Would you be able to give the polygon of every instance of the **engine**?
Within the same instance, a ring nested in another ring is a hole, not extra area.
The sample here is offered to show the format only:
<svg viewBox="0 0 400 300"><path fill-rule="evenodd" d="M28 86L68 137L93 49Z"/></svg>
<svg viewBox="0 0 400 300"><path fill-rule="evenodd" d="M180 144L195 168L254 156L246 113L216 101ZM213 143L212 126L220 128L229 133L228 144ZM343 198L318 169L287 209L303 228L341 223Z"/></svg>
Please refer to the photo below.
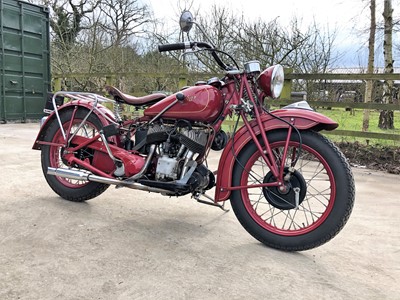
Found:
<svg viewBox="0 0 400 300"><path fill-rule="evenodd" d="M156 150L153 155L152 166L146 175L150 180L141 181L142 184L154 186L175 191L181 189L185 190L179 194L196 191L199 191L210 188L214 185L214 175L203 165L199 165L195 160L199 154L203 154L206 150L206 146L209 139L210 131L209 127L194 127L190 122L181 120L173 124L167 124L161 123L149 125L146 129L137 130L135 136L135 144L141 146L139 150L142 154L149 154L149 150L152 144L156 146Z"/></svg>

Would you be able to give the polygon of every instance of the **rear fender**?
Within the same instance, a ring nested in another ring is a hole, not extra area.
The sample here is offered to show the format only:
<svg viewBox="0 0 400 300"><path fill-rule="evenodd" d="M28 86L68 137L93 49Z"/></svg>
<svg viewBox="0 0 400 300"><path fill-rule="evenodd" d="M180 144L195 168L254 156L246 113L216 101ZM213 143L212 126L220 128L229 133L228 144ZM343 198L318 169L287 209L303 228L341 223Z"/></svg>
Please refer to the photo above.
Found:
<svg viewBox="0 0 400 300"><path fill-rule="evenodd" d="M230 197L231 191L233 170L235 162L235 158L241 151L252 139L245 125L238 130L233 138L231 138L224 149L219 162L216 186L215 195L215 201L225 201ZM296 126L297 129L302 130L312 130L316 131L325 130L332 130L338 127L338 123L319 113L312 111L300 109L283 109L272 112L274 115ZM262 114L261 119L265 133L266 132L279 129L286 129L290 126L288 124L268 114ZM261 132L256 120L251 120L250 125L255 133L258 137Z"/></svg>
<svg viewBox="0 0 400 300"><path fill-rule="evenodd" d="M52 121L57 119L55 111L53 111L47 118L41 126L40 130L34 143L32 149L41 150L41 141L44 141L45 136L46 132ZM100 120L104 127L111 124L111 120L115 121L115 117L112 111L106 107L100 104L97 104L96 108L93 112ZM88 111L92 109L94 101L75 100L62 105L58 110L59 113L66 110L72 110L77 107L82 108Z"/></svg>

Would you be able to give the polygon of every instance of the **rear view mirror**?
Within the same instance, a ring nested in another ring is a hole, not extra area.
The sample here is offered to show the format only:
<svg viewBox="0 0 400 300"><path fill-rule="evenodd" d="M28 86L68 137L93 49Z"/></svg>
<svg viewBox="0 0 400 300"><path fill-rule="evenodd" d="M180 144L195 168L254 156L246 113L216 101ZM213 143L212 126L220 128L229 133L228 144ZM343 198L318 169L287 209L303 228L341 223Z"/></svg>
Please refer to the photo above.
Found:
<svg viewBox="0 0 400 300"><path fill-rule="evenodd" d="M191 12L189 11L183 11L180 17L179 23L180 25L181 30L184 32L189 32L191 29L194 23L193 20L193 16Z"/></svg>

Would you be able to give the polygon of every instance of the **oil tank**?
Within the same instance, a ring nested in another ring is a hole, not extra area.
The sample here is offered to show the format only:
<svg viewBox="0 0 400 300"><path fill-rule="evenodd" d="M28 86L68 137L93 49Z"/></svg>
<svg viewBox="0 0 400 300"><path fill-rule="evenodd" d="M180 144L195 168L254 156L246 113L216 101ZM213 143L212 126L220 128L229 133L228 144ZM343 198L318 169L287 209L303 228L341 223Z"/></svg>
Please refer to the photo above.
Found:
<svg viewBox="0 0 400 300"><path fill-rule="evenodd" d="M39 119L43 114L43 109L47 94L50 89L50 55L49 51L50 47L49 36L49 13L48 8L21 1L5 0L0 0L0 71L1 75L0 98L0 121L3 123L10 120L18 120L25 121L28 119Z"/></svg>

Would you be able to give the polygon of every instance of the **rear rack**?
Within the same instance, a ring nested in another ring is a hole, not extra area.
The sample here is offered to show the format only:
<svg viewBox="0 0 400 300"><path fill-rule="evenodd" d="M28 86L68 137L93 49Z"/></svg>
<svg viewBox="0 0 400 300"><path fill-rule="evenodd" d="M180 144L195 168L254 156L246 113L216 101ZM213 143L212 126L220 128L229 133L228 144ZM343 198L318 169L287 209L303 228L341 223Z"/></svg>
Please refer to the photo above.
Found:
<svg viewBox="0 0 400 300"><path fill-rule="evenodd" d="M115 124L119 124L115 120L109 117L101 110L97 107L98 103L104 103L106 102L115 104L116 101L94 93L80 92L62 91L54 93L52 99L52 103L53 107L60 129L63 136L64 140L66 140L66 135L63 127L61 121L58 111L58 107L61 105L57 101L60 97L67 98L74 100L79 100L93 102L92 106L88 113L79 125L74 134L71 135L70 140L74 137L76 133L80 130L90 115L94 110L100 114L109 121Z"/></svg>
<svg viewBox="0 0 400 300"><path fill-rule="evenodd" d="M73 100L94 101L97 106L97 103L102 103L106 102L115 103L115 101L111 99L105 97L94 93L82 92L63 91L59 91L55 93L54 92L52 99L53 108L55 111L60 104L55 100L60 97L66 98L65 97L72 99L70 100Z"/></svg>

